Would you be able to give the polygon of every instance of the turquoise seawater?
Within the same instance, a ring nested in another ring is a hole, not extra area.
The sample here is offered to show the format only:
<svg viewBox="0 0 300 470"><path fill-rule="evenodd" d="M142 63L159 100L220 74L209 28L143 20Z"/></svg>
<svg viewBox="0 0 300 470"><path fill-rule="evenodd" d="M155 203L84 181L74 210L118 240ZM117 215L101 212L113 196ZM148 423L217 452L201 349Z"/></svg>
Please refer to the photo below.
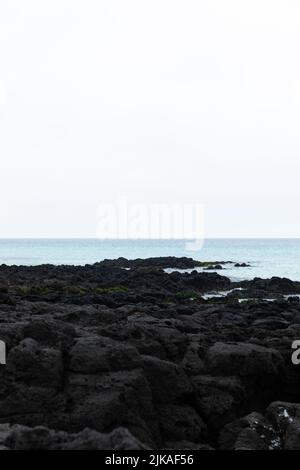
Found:
<svg viewBox="0 0 300 470"><path fill-rule="evenodd" d="M300 239L207 239L201 249L197 251L187 251L185 240L108 240L86 239L1 239L0 244L0 264L15 265L37 265L46 263L57 264L69 264L82 265L92 263L106 259L113 259L122 256L130 259L163 256L186 256L205 261L223 261L246 262L251 264L251 268L237 268L227 266L222 274L238 279L250 279L256 276L266 278L274 276L287 277L294 280L300 280Z"/></svg>

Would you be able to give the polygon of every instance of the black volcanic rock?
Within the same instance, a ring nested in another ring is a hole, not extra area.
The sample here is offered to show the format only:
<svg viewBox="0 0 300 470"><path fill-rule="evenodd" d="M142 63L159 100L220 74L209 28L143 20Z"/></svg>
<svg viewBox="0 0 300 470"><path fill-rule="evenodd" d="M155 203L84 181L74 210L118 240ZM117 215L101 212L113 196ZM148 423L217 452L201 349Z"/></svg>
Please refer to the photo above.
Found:
<svg viewBox="0 0 300 470"><path fill-rule="evenodd" d="M261 380L265 381L279 378L283 372L284 366L283 359L278 351L248 343L224 343L218 342L208 350L205 360L208 370L216 375L231 375L243 377L257 377Z"/></svg>
<svg viewBox="0 0 300 470"><path fill-rule="evenodd" d="M80 450L106 450L110 449L115 450L145 450L148 448L134 438L128 430L124 428L119 428L108 434L102 434L87 428L76 434L69 434L65 432L51 430L42 426L32 428L18 425L10 426L7 423L0 425L0 450Z"/></svg>
<svg viewBox="0 0 300 470"><path fill-rule="evenodd" d="M220 270L224 269L222 265L218 264L214 265L208 266L203 269L207 270Z"/></svg>
<svg viewBox="0 0 300 470"><path fill-rule="evenodd" d="M192 272L192 273L183 277L183 281L189 286L199 290L202 293L212 290L223 290L229 288L231 283L229 278L220 275L216 273L202 273Z"/></svg>
<svg viewBox="0 0 300 470"><path fill-rule="evenodd" d="M250 291L262 291L266 293L275 293L287 295L300 293L300 282L294 282L286 278L272 277L271 279L267 279L255 278L251 281L244 281L240 283L240 286Z"/></svg>
<svg viewBox="0 0 300 470"><path fill-rule="evenodd" d="M192 386L182 368L172 362L166 361L153 357L143 356L143 369L151 389L154 403L172 403L182 399L187 398L192 395Z"/></svg>
<svg viewBox="0 0 300 470"><path fill-rule="evenodd" d="M180 441L187 440L191 442L198 442L207 436L207 428L202 418L197 413L194 408L188 405L177 405L170 404L166 405L161 405L157 407L158 415L163 437L167 438L174 441Z"/></svg>
<svg viewBox="0 0 300 470"><path fill-rule="evenodd" d="M277 278L237 282L213 272L199 272L193 268L214 266L219 263L202 263L186 258L171 258L127 261L122 259L83 266L0 266L0 338L7 346L7 365L0 365L0 448L11 449L172 449L240 449L299 448L299 405L300 368L291 362L293 340L300 339L300 303L297 298L286 300L285 295L293 296L300 292L300 283ZM166 266L189 271L164 272ZM203 298L208 293L215 297Z"/></svg>
<svg viewBox="0 0 300 470"><path fill-rule="evenodd" d="M222 450L275 450L280 447L280 439L276 431L265 418L264 416L256 412L252 412L252 413L225 426L221 432L219 444Z"/></svg>
<svg viewBox="0 0 300 470"><path fill-rule="evenodd" d="M141 267L146 268L162 268L189 269L206 265L206 263L194 260L191 258L183 257L179 258L170 256L171 257L154 257L145 259L141 259L129 260L125 258L119 258L115 260L105 260L95 264L101 267L109 266L110 267L114 266L122 268L137 268Z"/></svg>
<svg viewBox="0 0 300 470"><path fill-rule="evenodd" d="M227 423L232 421L237 418L246 405L246 391L240 379L236 377L228 377L203 375L193 377L193 383L196 393L196 407L200 415L203 416L211 431L216 433Z"/></svg>

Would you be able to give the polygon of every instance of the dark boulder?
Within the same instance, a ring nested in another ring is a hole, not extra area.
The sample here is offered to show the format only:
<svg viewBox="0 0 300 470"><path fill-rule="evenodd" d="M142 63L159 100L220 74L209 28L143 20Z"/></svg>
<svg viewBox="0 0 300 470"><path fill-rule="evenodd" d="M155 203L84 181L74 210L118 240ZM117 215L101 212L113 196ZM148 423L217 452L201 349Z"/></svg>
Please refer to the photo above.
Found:
<svg viewBox="0 0 300 470"><path fill-rule="evenodd" d="M2 449L11 450L105 450L146 450L148 448L138 440L125 428L119 428L108 434L102 434L87 428L76 434L72 434L61 431L55 431L41 426L33 428L18 425L10 426L3 423L0 427L0 445Z"/></svg>
<svg viewBox="0 0 300 470"><path fill-rule="evenodd" d="M186 375L181 367L171 362L158 359L158 358L147 356L143 356L143 367L145 375L151 387L154 402L159 403L172 403L179 399L183 400L192 394L192 386Z"/></svg>
<svg viewBox="0 0 300 470"><path fill-rule="evenodd" d="M205 359L207 370L211 373L218 375L235 375L243 378L247 377L258 378L264 383L275 381L282 377L284 370L284 362L282 357L278 351L272 349L249 343L223 343L219 342L214 344L208 351Z"/></svg>
<svg viewBox="0 0 300 470"><path fill-rule="evenodd" d="M232 421L241 415L246 403L246 393L242 383L237 377L217 377L202 375L200 376L195 376L192 380L195 392L196 407L200 415L204 417L211 430L215 433L227 423Z"/></svg>
<svg viewBox="0 0 300 470"><path fill-rule="evenodd" d="M200 439L206 436L207 430L206 425L192 406L184 405L160 405L158 408L159 421L164 439L168 439L176 441L187 440L193 442L199 442Z"/></svg>

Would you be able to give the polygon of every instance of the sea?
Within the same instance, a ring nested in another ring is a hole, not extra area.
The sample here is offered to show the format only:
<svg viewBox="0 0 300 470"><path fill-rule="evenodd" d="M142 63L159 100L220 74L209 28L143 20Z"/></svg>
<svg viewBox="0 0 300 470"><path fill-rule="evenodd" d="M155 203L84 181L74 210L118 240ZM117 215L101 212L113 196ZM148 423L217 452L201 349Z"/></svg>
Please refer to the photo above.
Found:
<svg viewBox="0 0 300 470"><path fill-rule="evenodd" d="M202 247L194 251L190 251L186 240L110 240L88 239L0 239L0 264L13 265L37 265L44 264L67 265L80 265L91 264L106 259L115 259L119 257L125 257L130 259L167 256L186 256L203 261L231 261L235 263L248 263L251 267L239 268L232 264L224 265L224 269L219 273L229 277L234 280L251 279L255 277L268 278L273 276L286 277L290 279L300 281L300 239L206 239Z"/></svg>

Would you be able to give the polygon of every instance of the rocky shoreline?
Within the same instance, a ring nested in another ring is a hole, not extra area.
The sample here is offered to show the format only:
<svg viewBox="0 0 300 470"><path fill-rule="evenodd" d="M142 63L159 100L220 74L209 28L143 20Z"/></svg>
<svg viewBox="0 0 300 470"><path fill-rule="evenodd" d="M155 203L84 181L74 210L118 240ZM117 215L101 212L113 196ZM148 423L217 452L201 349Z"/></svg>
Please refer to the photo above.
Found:
<svg viewBox="0 0 300 470"><path fill-rule="evenodd" d="M217 274L214 269L226 266L226 262L201 263L188 258L169 257L130 261L123 258L84 266L0 266L0 339L7 345L7 362L0 366L0 449L7 449L238 449L300 449L300 367L292 363L292 343L300 338L300 283L278 278L233 282L224 275ZM169 268L181 271L165 272Z"/></svg>

